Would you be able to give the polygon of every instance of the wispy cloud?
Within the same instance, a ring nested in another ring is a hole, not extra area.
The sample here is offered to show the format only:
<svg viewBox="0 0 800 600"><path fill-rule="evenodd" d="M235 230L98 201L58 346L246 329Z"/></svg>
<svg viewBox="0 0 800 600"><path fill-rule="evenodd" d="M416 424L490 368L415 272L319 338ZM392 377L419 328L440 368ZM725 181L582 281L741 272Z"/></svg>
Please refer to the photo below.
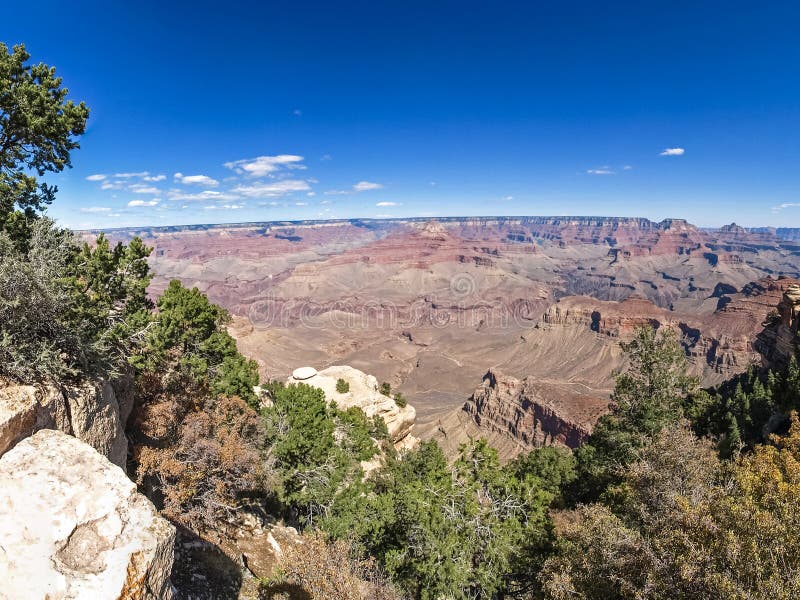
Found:
<svg viewBox="0 0 800 600"><path fill-rule="evenodd" d="M360 192L374 190L382 189L383 185L379 183L372 182L366 181L360 181L353 185L353 191Z"/></svg>
<svg viewBox="0 0 800 600"><path fill-rule="evenodd" d="M775 212L779 212L784 209L789 208L800 207L800 202L790 202L788 203L783 203L779 205L772 207L772 211Z"/></svg>
<svg viewBox="0 0 800 600"><path fill-rule="evenodd" d="M141 194L159 194L160 190L156 187L150 186L143 184L135 184L128 187L128 190L134 193Z"/></svg>
<svg viewBox="0 0 800 600"><path fill-rule="evenodd" d="M685 154L685 149L680 147L676 147L672 148L667 148L660 152L659 156L681 156Z"/></svg>
<svg viewBox="0 0 800 600"><path fill-rule="evenodd" d="M181 190L173 189L168 192L167 196L170 200L181 201L207 201L211 200L220 201L226 201L237 200L240 196L236 194L211 190L207 190L197 193L186 193Z"/></svg>
<svg viewBox="0 0 800 600"><path fill-rule="evenodd" d="M617 173L607 165L597 168L593 169L589 169L585 172L588 174L595 175L613 175Z"/></svg>
<svg viewBox="0 0 800 600"><path fill-rule="evenodd" d="M623 170L628 171L633 169L633 166L631 165L624 165L623 168Z"/></svg>
<svg viewBox="0 0 800 600"><path fill-rule="evenodd" d="M148 176L151 174L147 171L143 171L141 172L130 172L116 173L112 176L115 178L125 179L134 178L143 178Z"/></svg>
<svg viewBox="0 0 800 600"><path fill-rule="evenodd" d="M80 209L80 212L85 213L109 213L113 210L109 207L99 207L95 206L93 207L84 207Z"/></svg>
<svg viewBox="0 0 800 600"><path fill-rule="evenodd" d="M149 201L141 200L132 200L126 205L129 207L150 207L155 206L159 204L160 200L155 198Z"/></svg>
<svg viewBox="0 0 800 600"><path fill-rule="evenodd" d="M379 207L391 207L400 206L403 204L401 203L389 201L381 201L383 202L379 202L374 206Z"/></svg>
<svg viewBox="0 0 800 600"><path fill-rule="evenodd" d="M196 175L184 175L179 172L174 174L175 182L185 185L198 185L206 187L216 187L220 184L218 181L208 176L200 174Z"/></svg>
<svg viewBox="0 0 800 600"><path fill-rule="evenodd" d="M210 205L202 207L205 210L237 210L242 208L245 206L242 204L226 204L222 205Z"/></svg>
<svg viewBox="0 0 800 600"><path fill-rule="evenodd" d="M166 180L166 175L162 174L158 174L160 175L148 176L144 176L143 179L144 181L153 182L157 182Z"/></svg>
<svg viewBox="0 0 800 600"><path fill-rule="evenodd" d="M304 158L297 155L282 154L273 156L261 156L250 159L243 159L224 163L225 167L233 170L240 174L244 174L253 177L262 177L271 174L284 168L291 169L305 169L306 167L301 164Z"/></svg>
<svg viewBox="0 0 800 600"><path fill-rule="evenodd" d="M87 176L85 179L88 181L93 181L93 182L106 180L107 176L108 175L102 174L94 174Z"/></svg>
<svg viewBox="0 0 800 600"><path fill-rule="evenodd" d="M264 197L276 197L286 195L295 192L304 192L310 190L310 186L306 181L287 179L284 180L266 183L257 183L250 185L242 185L234 188L233 192L240 194L247 197L259 198Z"/></svg>

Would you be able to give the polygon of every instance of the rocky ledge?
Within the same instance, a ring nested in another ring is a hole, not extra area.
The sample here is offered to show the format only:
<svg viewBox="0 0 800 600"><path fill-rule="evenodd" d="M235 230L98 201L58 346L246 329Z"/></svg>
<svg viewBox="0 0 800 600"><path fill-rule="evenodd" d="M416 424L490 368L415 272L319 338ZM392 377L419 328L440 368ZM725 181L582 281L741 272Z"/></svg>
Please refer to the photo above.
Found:
<svg viewBox="0 0 800 600"><path fill-rule="evenodd" d="M25 598L74 599L78 598L159 600L172 597L173 593L169 577L173 561L174 529L136 489L120 468L112 464L86 443L59 431L44 429L21 441L0 459L0 598L9 600Z"/></svg>
<svg viewBox="0 0 800 600"><path fill-rule="evenodd" d="M416 410L409 404L401 408L392 398L380 393L377 378L354 368L346 366L332 366L318 372L311 367L302 367L295 370L293 376L289 378L289 383L302 383L322 389L327 400L336 402L338 407L345 410L351 407L358 407L370 418L376 415L381 416L386 424L390 438L397 450L413 448L420 441L411 434L416 418ZM341 393L336 390L337 379L342 379L349 384L349 391Z"/></svg>

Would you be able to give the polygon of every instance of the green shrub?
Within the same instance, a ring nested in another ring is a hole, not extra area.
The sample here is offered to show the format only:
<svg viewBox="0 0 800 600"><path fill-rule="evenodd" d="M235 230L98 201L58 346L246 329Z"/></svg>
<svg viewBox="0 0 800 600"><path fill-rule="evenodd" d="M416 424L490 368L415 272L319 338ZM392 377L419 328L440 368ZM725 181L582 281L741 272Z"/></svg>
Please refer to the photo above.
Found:
<svg viewBox="0 0 800 600"><path fill-rule="evenodd" d="M226 310L210 302L206 296L196 288L186 288L177 280L173 280L157 302L158 310L148 331L143 351L134 358L135 365L142 369L168 373L173 369L198 381L207 381L214 393L239 396L255 408L258 402L252 387L259 382L257 363L242 356L238 351L235 341L224 328L230 321L230 315Z"/></svg>
<svg viewBox="0 0 800 600"><path fill-rule="evenodd" d="M387 382L383 382L380 386L379 391L382 395L389 396L391 395L391 387L389 383Z"/></svg>
<svg viewBox="0 0 800 600"><path fill-rule="evenodd" d="M146 258L150 251L137 238L127 246L119 244L112 249L104 237L100 236L94 249L85 244L82 249L70 231L58 229L50 219L36 218L29 223L30 236L23 248L5 232L0 232L0 375L17 381L28 382L92 376L106 377L119 373L149 320L150 303L145 291L150 279Z"/></svg>
<svg viewBox="0 0 800 600"><path fill-rule="evenodd" d="M406 407L408 403L404 396L399 392L397 392L394 396L394 400L397 406L401 408L405 408Z"/></svg>
<svg viewBox="0 0 800 600"><path fill-rule="evenodd" d="M336 384L336 391L341 394L347 393L351 390L348 382L341 378L338 378Z"/></svg>

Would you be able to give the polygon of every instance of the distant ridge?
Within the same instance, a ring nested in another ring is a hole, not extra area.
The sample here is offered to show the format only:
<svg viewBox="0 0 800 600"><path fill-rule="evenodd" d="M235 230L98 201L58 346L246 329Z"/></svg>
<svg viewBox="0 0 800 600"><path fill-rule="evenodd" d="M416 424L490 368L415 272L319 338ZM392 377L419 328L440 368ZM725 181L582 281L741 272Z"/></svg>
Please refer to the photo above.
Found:
<svg viewBox="0 0 800 600"><path fill-rule="evenodd" d="M214 229L250 228L271 227L289 227L323 225L348 224L367 227L371 225L436 222L449 223L510 223L548 225L563 225L572 224L581 226L635 225L643 229L667 229L679 225L691 228L697 228L683 219L667 219L657 222L641 217L583 216L521 216L458 216L436 217L376 218L327 219L307 220L284 220L156 226L143 226L85 229L77 232L95 234L112 232L131 234L137 232L170 233L185 231L200 231Z"/></svg>
<svg viewBox="0 0 800 600"><path fill-rule="evenodd" d="M446 223L460 223L472 225L490 224L543 225L559 227L573 226L606 227L632 226L645 231L663 231L678 228L716 233L735 234L752 234L766 236L785 241L800 242L800 228L778 227L744 227L733 223L719 227L698 227L683 219L667 218L658 222L642 217L576 216L561 215L549 216L464 216L385 218L368 218L264 221L156 226L140 226L78 230L78 234L91 235L106 233L121 237L151 236L160 234L232 229L248 229L294 227L329 226L348 224L356 227L373 228L389 228L403 224L435 222Z"/></svg>

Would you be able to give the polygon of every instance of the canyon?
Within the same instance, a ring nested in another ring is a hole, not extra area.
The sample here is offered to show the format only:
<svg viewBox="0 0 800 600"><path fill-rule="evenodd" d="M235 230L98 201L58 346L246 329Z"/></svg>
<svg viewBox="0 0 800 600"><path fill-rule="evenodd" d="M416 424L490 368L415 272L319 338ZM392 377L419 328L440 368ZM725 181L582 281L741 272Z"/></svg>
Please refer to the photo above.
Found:
<svg viewBox="0 0 800 600"><path fill-rule="evenodd" d="M656 222L638 218L592 217L456 217L444 218L278 222L123 229L106 232L114 240L126 241L137 235L154 248L150 261L156 275L150 291L156 297L174 277L205 292L234 315L230 329L243 353L258 361L262 377L285 380L296 367L309 364L319 369L345 364L389 383L416 407L416 437L437 439L452 452L464 438L489 435L507 458L534 444L554 443L572 446L580 442L607 407L615 372L626 365L618 342L628 340L636 327L645 323L678 331L693 371L704 385L715 385L761 360L757 342L765 321L800 274L800 244L796 229L747 229L733 224L716 229L700 228L678 218ZM520 405L531 407L517 415Z"/></svg>

